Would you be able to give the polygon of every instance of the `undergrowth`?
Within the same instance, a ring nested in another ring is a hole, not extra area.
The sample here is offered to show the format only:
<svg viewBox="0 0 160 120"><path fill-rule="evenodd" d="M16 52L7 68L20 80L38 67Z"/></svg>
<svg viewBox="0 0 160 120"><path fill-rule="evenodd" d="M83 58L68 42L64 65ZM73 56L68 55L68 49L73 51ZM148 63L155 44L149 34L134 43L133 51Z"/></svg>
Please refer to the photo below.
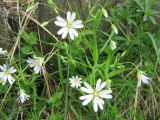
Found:
<svg viewBox="0 0 160 120"><path fill-rule="evenodd" d="M54 34L53 32L48 30L47 28L52 21L54 25L56 33L60 28L53 21L56 21L56 16L52 19L48 19L47 21L39 22L35 17L36 11L39 3L33 2L26 3L27 7L25 11L20 11L23 16L19 16L18 27L18 32L15 30L15 39L13 47L9 52L9 53L1 56L1 65L5 64L9 68L13 66L17 71L11 75L15 80L12 85L7 82L3 85L4 76L0 75L2 84L0 86L0 118L3 120L19 119L36 120L40 119L59 120L65 119L70 120L160 120L160 105L159 101L160 97L159 75L160 71L159 67L160 61L160 33L159 28L160 8L159 10L160 2L157 0L126 0L113 5L108 1L103 4L99 1L91 4L89 2L87 8L84 18L80 9L72 9L71 5L67 12L58 7L57 3L51 0L48 0L47 6L51 8L52 12L65 19L68 11L76 12L76 20L82 20L82 28L77 30L78 34L73 37L70 33L62 39L61 35ZM85 106L81 105L83 101L78 98L86 94L82 90L78 85L78 88L71 86L70 79L75 77L73 76L78 76L82 82L81 87L85 81L91 86L95 88L97 80L100 79L107 84L105 88L107 90L112 90L112 99L104 99L104 106L103 110L98 109L98 112L94 112L92 101ZM35 31L26 31L27 25L30 20L47 33L53 39L45 40L39 38L43 32L38 33L39 29ZM32 65L33 55L37 61L37 59L41 61L38 65L41 66L40 71L35 70ZM22 89L26 93L28 100L23 102L16 99L21 92ZM148 79L147 84L139 79L143 74ZM71 24L66 23L69 29ZM0 74L4 71L2 70Z"/></svg>

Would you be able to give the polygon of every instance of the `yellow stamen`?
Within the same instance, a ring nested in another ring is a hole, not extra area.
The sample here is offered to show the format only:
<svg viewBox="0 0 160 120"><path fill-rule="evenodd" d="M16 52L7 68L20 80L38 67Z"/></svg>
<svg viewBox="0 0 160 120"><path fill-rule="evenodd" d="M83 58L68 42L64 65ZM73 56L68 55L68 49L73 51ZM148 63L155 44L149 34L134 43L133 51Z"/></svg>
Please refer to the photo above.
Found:
<svg viewBox="0 0 160 120"><path fill-rule="evenodd" d="M39 60L36 60L35 63L37 67L40 67L41 65Z"/></svg>
<svg viewBox="0 0 160 120"><path fill-rule="evenodd" d="M67 23L67 28L71 28L72 24L71 23Z"/></svg>
<svg viewBox="0 0 160 120"><path fill-rule="evenodd" d="M93 94L94 97L98 96L98 94L99 93L95 92Z"/></svg>

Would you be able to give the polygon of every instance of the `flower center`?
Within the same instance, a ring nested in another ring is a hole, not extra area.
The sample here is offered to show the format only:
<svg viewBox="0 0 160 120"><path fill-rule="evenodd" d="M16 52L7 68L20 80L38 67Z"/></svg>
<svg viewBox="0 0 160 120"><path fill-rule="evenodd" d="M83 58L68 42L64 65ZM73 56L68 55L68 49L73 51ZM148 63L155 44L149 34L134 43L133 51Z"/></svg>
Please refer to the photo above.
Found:
<svg viewBox="0 0 160 120"><path fill-rule="evenodd" d="M6 71L5 72L6 75L10 75L10 73L8 70Z"/></svg>
<svg viewBox="0 0 160 120"><path fill-rule="evenodd" d="M37 67L41 67L40 61L36 60L35 63L35 64Z"/></svg>
<svg viewBox="0 0 160 120"><path fill-rule="evenodd" d="M95 91L93 94L94 97L97 97L98 95L99 94Z"/></svg>
<svg viewBox="0 0 160 120"><path fill-rule="evenodd" d="M74 81L76 84L80 82L78 81L80 80L76 79Z"/></svg>
<svg viewBox="0 0 160 120"><path fill-rule="evenodd" d="M67 28L71 28L72 26L72 24L68 22L67 24Z"/></svg>

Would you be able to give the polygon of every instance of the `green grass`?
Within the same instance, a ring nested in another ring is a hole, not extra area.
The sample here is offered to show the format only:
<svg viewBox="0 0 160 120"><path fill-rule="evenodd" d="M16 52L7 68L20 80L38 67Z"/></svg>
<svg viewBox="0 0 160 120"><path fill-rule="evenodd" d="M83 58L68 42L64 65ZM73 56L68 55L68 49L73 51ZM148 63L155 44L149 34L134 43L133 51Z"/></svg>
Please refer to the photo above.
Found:
<svg viewBox="0 0 160 120"><path fill-rule="evenodd" d="M78 30L79 36L72 40L68 37L62 41L61 36L54 35L51 31L47 31L53 39L51 40L41 40L38 33L33 31L27 32L23 29L27 23L23 22L33 17L36 8L32 7L37 3L32 3L27 10L27 14L31 14L28 18L24 17L24 19L20 20L20 27L16 39L17 44L13 47L18 51L11 51L8 58L3 58L0 60L1 64L7 64L14 67L18 70L14 76L16 80L13 85L6 84L4 85L0 85L0 119L5 120L17 119L34 120L42 119L57 120L139 120L160 120L160 105L159 101L160 97L160 84L159 86L160 71L159 67L160 61L160 46L159 42L160 36L159 25L160 9L159 10L160 3L156 0L128 0L121 2L115 6L111 6L109 1L102 4L97 0L97 4L92 4L88 6L88 11L82 14L87 14L85 18L82 18L81 9L72 9L72 11L76 11L77 19L83 19L84 29ZM105 101L104 110L99 110L96 114L93 110L92 103L90 103L86 106L83 106L79 98L83 93L80 89L72 88L70 87L69 78L77 75L82 77L82 81L88 82L91 86L95 86L98 78L100 78L108 84L106 88L111 88L113 91L113 98L110 100L106 99ZM31 69L26 62L27 57L31 57L35 54L44 58L45 71L38 75L35 74L32 68ZM145 72L152 80L149 85L143 85L137 90L137 68ZM19 89L23 88L30 97L30 100L22 104L16 102ZM63 8L59 8L57 4L51 0L48 0L48 7L52 7L53 11L61 16L68 11L63 11ZM51 20L44 21L44 23L41 23L36 20L33 20L45 30ZM117 42L118 46L115 50L111 50L110 43L111 40ZM103 14L102 7L106 9L110 17L105 18ZM112 23L118 28L118 34L114 33L111 27Z"/></svg>

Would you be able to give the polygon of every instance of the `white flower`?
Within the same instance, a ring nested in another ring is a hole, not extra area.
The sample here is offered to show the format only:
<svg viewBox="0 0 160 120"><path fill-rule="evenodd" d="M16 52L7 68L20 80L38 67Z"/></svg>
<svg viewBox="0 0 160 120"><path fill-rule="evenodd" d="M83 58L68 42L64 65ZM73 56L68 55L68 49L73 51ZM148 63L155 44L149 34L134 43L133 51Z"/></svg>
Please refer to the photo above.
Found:
<svg viewBox="0 0 160 120"><path fill-rule="evenodd" d="M107 18L108 18L108 14L106 10L103 8L102 9L103 15Z"/></svg>
<svg viewBox="0 0 160 120"><path fill-rule="evenodd" d="M79 29L84 27L82 23L82 20L78 20L74 21L76 16L76 13L75 12L71 13L69 10L67 13L67 20L64 20L62 17L58 16L56 17L57 21L55 21L55 24L58 26L62 27L58 32L57 34L60 35L62 35L62 39L66 38L66 37L69 32L69 35L72 40L76 37L78 36L78 32L74 29Z"/></svg>
<svg viewBox="0 0 160 120"><path fill-rule="evenodd" d="M34 70L36 74L41 73L42 68L43 70L43 65L44 59L40 57L33 56L33 59L29 58L28 57L27 64L28 62L30 67L34 67Z"/></svg>
<svg viewBox="0 0 160 120"><path fill-rule="evenodd" d="M141 86L141 83L148 84L149 84L149 80L151 80L151 78L147 77L145 72L138 70L137 74L138 80L138 86Z"/></svg>
<svg viewBox="0 0 160 120"><path fill-rule="evenodd" d="M118 34L118 30L116 26L113 24L111 25L112 31L116 34Z"/></svg>
<svg viewBox="0 0 160 120"><path fill-rule="evenodd" d="M24 103L27 99L28 101L30 96L26 94L24 90L22 88L19 92L19 97L18 95L17 101L23 103Z"/></svg>
<svg viewBox="0 0 160 120"><path fill-rule="evenodd" d="M7 51L2 49L1 47L0 50L0 55L4 55L7 54Z"/></svg>
<svg viewBox="0 0 160 120"><path fill-rule="evenodd" d="M88 104L88 103L92 101L93 103L93 107L95 112L99 111L98 110L99 107L102 111L103 109L103 107L104 103L103 98L107 99L111 99L112 97L112 95L110 95L112 92L112 90L101 90L106 86L106 82L102 82L101 84L101 79L98 79L97 84L96 82L96 87L94 90L88 83L84 82L85 87L81 87L81 90L86 93L88 93L88 95L87 95L82 96L78 99L83 100L82 106L83 104L84 106Z"/></svg>
<svg viewBox="0 0 160 120"><path fill-rule="evenodd" d="M16 72L16 69L13 68L15 67L7 68L8 67L4 64L2 67L0 64L0 70L1 68L2 72L0 72L0 78L3 86L7 81L7 79L9 83L12 84L14 84L12 83L16 80L10 75Z"/></svg>
<svg viewBox="0 0 160 120"><path fill-rule="evenodd" d="M117 47L117 43L116 42L111 40L110 42L110 46L112 50L115 50Z"/></svg>
<svg viewBox="0 0 160 120"><path fill-rule="evenodd" d="M69 78L71 86L72 87L77 87L75 88L81 87L82 80L81 82L81 79L83 78L79 78L77 75L76 77L72 76L72 78Z"/></svg>

